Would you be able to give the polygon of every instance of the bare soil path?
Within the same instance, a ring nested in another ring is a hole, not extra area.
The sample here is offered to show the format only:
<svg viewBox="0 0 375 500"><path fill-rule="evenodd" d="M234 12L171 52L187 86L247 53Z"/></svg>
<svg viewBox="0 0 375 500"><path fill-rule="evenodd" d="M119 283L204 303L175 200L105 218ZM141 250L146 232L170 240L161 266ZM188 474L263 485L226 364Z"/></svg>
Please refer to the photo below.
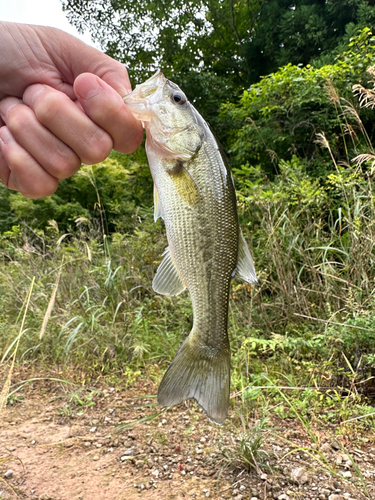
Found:
<svg viewBox="0 0 375 500"><path fill-rule="evenodd" d="M373 432L338 436L326 429L314 430L318 443L311 443L311 438L297 419L278 422L269 422L259 448L255 447L257 466L248 472L244 467L240 444L241 425L233 409L227 422L221 427L212 424L195 404L181 405L160 414L154 398L143 395L156 393L153 384L144 384L131 391L100 387L65 389L59 384L40 382L24 390L22 400L15 401L4 410L0 417L0 499L65 500L206 499L264 500L269 499L289 500L294 499L345 500L375 499L375 445ZM249 418L249 430L257 422Z"/></svg>

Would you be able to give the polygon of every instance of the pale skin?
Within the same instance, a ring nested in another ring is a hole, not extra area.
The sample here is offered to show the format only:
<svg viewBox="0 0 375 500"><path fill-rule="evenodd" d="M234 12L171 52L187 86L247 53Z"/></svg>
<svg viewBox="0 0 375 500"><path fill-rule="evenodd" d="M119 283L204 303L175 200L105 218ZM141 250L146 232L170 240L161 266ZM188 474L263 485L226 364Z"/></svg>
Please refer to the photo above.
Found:
<svg viewBox="0 0 375 500"><path fill-rule="evenodd" d="M128 75L124 66L65 32L53 28L13 23L0 22L0 179L10 189L18 191L28 198L41 198L52 194L56 191L59 181L72 175L79 169L82 163L93 164L104 160L112 149L125 153L131 153L140 145L143 135L141 124L133 117L124 104L122 97L131 91Z"/></svg>

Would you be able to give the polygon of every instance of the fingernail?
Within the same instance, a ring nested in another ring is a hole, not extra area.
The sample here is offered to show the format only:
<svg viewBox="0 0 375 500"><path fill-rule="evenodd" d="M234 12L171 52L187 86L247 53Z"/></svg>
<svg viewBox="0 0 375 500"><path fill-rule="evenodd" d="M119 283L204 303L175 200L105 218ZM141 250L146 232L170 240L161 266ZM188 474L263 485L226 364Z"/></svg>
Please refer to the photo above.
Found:
<svg viewBox="0 0 375 500"><path fill-rule="evenodd" d="M77 96L84 100L87 100L97 95L102 89L98 80L95 76L87 76L81 79L79 83L79 89L80 90L76 89Z"/></svg>
<svg viewBox="0 0 375 500"><path fill-rule="evenodd" d="M10 110L17 105L23 103L20 99L12 97L8 97L0 101L0 116L3 121L6 122L6 117Z"/></svg>
<svg viewBox="0 0 375 500"><path fill-rule="evenodd" d="M0 139L4 144L8 144L9 143L14 142L14 139L7 127L6 128L5 126L0 128Z"/></svg>

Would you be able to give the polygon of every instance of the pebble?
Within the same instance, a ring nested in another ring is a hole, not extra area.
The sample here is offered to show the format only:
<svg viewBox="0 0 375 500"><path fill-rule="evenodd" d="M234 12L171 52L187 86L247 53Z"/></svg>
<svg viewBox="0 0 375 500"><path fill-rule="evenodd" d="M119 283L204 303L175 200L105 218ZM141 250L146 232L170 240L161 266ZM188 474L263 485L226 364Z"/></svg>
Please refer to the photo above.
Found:
<svg viewBox="0 0 375 500"><path fill-rule="evenodd" d="M9 469L9 470L5 472L4 477L5 479L9 479L13 478L14 473L12 469Z"/></svg>
<svg viewBox="0 0 375 500"><path fill-rule="evenodd" d="M302 485L308 482L309 481L309 477L304 468L302 467L298 467L293 469L292 469L290 473L291 480L296 483Z"/></svg>
<svg viewBox="0 0 375 500"><path fill-rule="evenodd" d="M93 458L94 462L95 461L99 460L99 456L97 455L96 454Z"/></svg>
<svg viewBox="0 0 375 500"><path fill-rule="evenodd" d="M343 500L343 497L340 495L336 494L332 494L330 495L328 500Z"/></svg>
<svg viewBox="0 0 375 500"><path fill-rule="evenodd" d="M352 476L351 472L349 470L347 471L341 471L340 474L345 478L351 478Z"/></svg>
<svg viewBox="0 0 375 500"><path fill-rule="evenodd" d="M321 445L320 450L323 454L324 453L331 451L331 446L330 444L326 442Z"/></svg>

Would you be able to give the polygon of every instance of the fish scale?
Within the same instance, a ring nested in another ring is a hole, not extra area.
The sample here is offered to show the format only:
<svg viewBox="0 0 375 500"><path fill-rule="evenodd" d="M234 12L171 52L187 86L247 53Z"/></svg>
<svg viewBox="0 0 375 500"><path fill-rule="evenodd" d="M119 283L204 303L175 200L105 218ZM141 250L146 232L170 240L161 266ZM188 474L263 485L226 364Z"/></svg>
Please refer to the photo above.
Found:
<svg viewBox="0 0 375 500"><path fill-rule="evenodd" d="M179 88L159 72L125 97L125 102L134 116L143 121L146 131L146 151L155 187L155 218L163 216L169 245L153 281L153 289L162 294L177 295L187 288L192 301L193 315L193 327L188 337L181 346L163 378L158 391L158 402L163 406L170 406L191 398L195 399L214 422L222 423L227 416L230 387L230 349L227 329L230 283L234 272L251 284L257 283L252 259L238 224L235 194L232 178L215 138L207 125Z"/></svg>

